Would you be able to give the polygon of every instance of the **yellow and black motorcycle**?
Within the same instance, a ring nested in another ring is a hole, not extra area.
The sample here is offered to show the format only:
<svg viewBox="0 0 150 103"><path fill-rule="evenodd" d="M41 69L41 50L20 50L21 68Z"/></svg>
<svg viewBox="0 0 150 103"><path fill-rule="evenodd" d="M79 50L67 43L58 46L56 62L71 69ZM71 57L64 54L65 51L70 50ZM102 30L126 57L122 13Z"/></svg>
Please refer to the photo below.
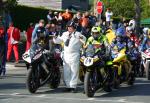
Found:
<svg viewBox="0 0 150 103"><path fill-rule="evenodd" d="M114 56L112 61L108 64L106 65L110 65L112 68L113 72L111 72L113 76L113 86L116 90L118 88L121 83L125 82L129 85L133 85L134 81L135 81L134 70L133 71L132 66L130 62L127 57L127 54L125 53L126 49L124 48L118 52L118 50L113 49L112 51L112 55Z"/></svg>
<svg viewBox="0 0 150 103"><path fill-rule="evenodd" d="M101 54L103 52L101 51L101 47L102 46L98 45L91 44L87 46L87 48L84 53L81 57L80 62L81 62L80 75L80 80L82 77L82 81L84 77L84 88L85 94L89 97L93 97L96 91L101 88L105 90L103 91L110 92L112 90L109 83L110 78L108 68L106 68L106 63L105 63Z"/></svg>

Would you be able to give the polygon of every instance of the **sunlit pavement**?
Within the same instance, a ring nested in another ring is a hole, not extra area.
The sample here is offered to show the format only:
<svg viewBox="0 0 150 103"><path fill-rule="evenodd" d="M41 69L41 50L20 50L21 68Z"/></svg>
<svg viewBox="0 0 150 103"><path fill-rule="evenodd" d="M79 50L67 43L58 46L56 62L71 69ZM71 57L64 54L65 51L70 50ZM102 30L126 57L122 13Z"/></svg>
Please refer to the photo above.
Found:
<svg viewBox="0 0 150 103"><path fill-rule="evenodd" d="M78 93L65 93L63 92L64 86L62 82L60 86L58 89L54 90L50 89L47 85L39 89L36 94L30 94L27 90L25 85L26 79L26 75L27 71L25 67L15 67L13 63L8 63L7 66L7 74L5 77L1 77L0 82L0 103L150 103L150 81L149 81L144 78L137 78L134 86L128 86L124 84L117 90L113 90L111 93L107 93L103 91L98 91L93 98L87 98L83 92L83 84L81 83L79 84L78 89Z"/></svg>

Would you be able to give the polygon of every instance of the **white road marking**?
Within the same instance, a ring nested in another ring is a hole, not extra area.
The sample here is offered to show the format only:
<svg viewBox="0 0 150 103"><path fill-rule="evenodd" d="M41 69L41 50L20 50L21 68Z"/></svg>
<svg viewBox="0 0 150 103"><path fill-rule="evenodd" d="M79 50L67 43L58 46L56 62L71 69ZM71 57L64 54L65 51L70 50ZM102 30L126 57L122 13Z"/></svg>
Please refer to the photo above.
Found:
<svg viewBox="0 0 150 103"><path fill-rule="evenodd" d="M94 98L89 98L86 100L91 100L89 101L96 99Z"/></svg>
<svg viewBox="0 0 150 103"><path fill-rule="evenodd" d="M16 96L14 95L19 95L21 93L13 93L9 95Z"/></svg>
<svg viewBox="0 0 150 103"><path fill-rule="evenodd" d="M46 97L46 95L37 95L39 96L35 96L38 97Z"/></svg>
<svg viewBox="0 0 150 103"><path fill-rule="evenodd" d="M126 99L121 99L117 101L124 103L125 101L126 103Z"/></svg>
<svg viewBox="0 0 150 103"><path fill-rule="evenodd" d="M9 101L13 99L11 98L7 98L9 99L1 99L1 101Z"/></svg>
<svg viewBox="0 0 150 103"><path fill-rule="evenodd" d="M108 100L103 99L91 98L86 99L76 98L72 98L58 97L52 97L44 95L26 95L19 93L13 93L11 94L0 94L0 96L6 96L19 97L23 97L34 98L32 97L37 98L49 99L62 100L67 100L82 101L88 101L99 102L103 102L118 103L144 103L142 102L138 102L126 101L126 99L113 100L107 99ZM6 100L8 100L7 98Z"/></svg>

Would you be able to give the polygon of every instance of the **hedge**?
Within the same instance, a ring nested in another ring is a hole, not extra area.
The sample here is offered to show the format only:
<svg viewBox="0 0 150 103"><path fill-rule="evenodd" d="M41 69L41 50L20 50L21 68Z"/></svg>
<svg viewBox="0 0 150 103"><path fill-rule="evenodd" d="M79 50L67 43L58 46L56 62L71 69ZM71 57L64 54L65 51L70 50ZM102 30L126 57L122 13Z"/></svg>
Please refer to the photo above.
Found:
<svg viewBox="0 0 150 103"><path fill-rule="evenodd" d="M35 8L24 6L17 6L12 9L10 11L12 18L13 22L14 20L14 25L21 29L22 30L26 30L30 22L36 23L41 19L45 19L46 21L46 16L48 12L48 10L40 8Z"/></svg>
<svg viewBox="0 0 150 103"><path fill-rule="evenodd" d="M42 8L39 8L24 6L19 5L10 10L11 15L12 17L13 22L14 20L14 25L22 30L22 31L27 29L28 26L30 22L35 23L36 23L41 19L43 19L47 21L46 15L47 16L49 10L41 7ZM66 10L53 10L51 11L63 12ZM72 13L76 13L76 11L72 11ZM83 12L82 10L81 12Z"/></svg>

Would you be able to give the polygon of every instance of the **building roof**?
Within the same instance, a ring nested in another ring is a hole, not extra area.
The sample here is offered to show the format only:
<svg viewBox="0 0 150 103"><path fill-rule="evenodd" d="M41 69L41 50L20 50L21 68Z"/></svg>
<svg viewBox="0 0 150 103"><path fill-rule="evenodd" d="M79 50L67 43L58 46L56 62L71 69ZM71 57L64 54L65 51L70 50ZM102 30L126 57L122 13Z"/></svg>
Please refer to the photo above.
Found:
<svg viewBox="0 0 150 103"><path fill-rule="evenodd" d="M34 7L43 7L49 9L61 9L61 0L20 0L17 2L21 5L29 6Z"/></svg>

